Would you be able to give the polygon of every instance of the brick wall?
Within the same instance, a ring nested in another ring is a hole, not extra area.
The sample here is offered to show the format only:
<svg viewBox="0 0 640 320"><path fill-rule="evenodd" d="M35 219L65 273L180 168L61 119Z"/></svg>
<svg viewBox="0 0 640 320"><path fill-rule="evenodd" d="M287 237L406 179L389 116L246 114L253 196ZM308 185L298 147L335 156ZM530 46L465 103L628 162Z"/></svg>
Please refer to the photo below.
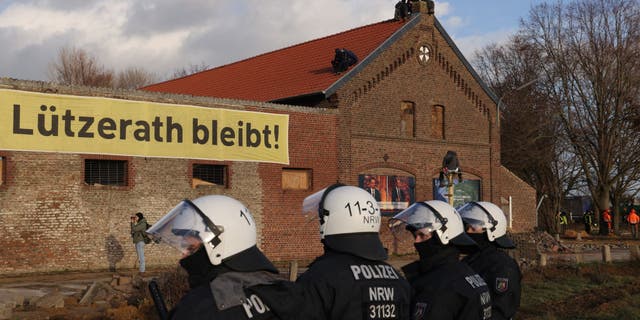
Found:
<svg viewBox="0 0 640 320"><path fill-rule="evenodd" d="M432 16L422 15L421 21L383 52L347 84L339 90L334 98L339 102L340 117L339 126L339 159L340 179L350 184L357 184L359 174L369 173L383 175L407 175L415 177L416 200L433 200L432 179L438 176L444 154L449 150L457 151L462 169L468 175L481 179L481 200L500 204L500 200L513 196L513 230L517 232L531 230L535 213L535 191L529 186L500 166L500 149L499 132L495 119L496 104L474 78L435 25ZM402 135L401 127L403 101L415 104L414 125L415 131L413 136ZM433 122L431 109L435 106L444 106L444 139L432 135ZM394 242L393 238L383 225L382 236L386 246L401 254L412 250ZM431 53L429 61L423 64L419 59L419 47L427 45Z"/></svg>
<svg viewBox="0 0 640 320"><path fill-rule="evenodd" d="M316 190L337 180L336 149L336 118L334 110L212 99L87 88L68 88L37 82L25 82L2 79L0 85L21 90L90 96L115 97L129 99L290 114L290 165L247 162L227 162L205 161L209 163L228 165L229 179L228 186L191 186L191 167L195 160L31 152L14 152L0 149L0 155L6 158L6 182L0 186L0 224L4 227L0 237L0 273L7 274L77 270L98 270L134 268L137 258L129 231L129 216L138 211L142 211L149 222L153 223L183 199L191 199L210 194L225 194L240 200L249 207L258 225L259 245L274 261L299 260L310 260L321 251L318 235L317 219L310 221L300 213L302 200L312 191L283 191L281 187L282 168L302 168L312 170L313 180L312 190ZM129 184L123 187L86 185L83 180L84 160L93 158L127 160ZM145 247L147 266L176 265L179 256L177 251L164 245L151 244Z"/></svg>
<svg viewBox="0 0 640 320"><path fill-rule="evenodd" d="M432 16L422 15L419 22L346 83L328 100L314 108L278 105L254 102L92 88L67 88L39 82L25 82L0 79L0 87L35 91L115 98L289 114L290 165L244 162L220 162L229 166L229 187L211 186L191 187L189 174L193 160L125 157L130 165L130 184L126 187L104 187L86 186L82 181L82 165L88 155L0 151L0 156L6 156L6 183L0 186L0 222L5 230L0 235L0 273L119 268L132 268L137 258L129 234L129 215L141 210L152 224L182 199L211 194L226 194L245 202L258 222L259 244L269 258L280 263L290 260L309 261L322 252L316 218L301 215L302 200L309 194L337 181L357 186L359 174L406 175L415 177L416 200L432 200L432 179L438 175L443 157L448 150L457 151L465 175L481 178L481 199L504 206L501 200L513 198L513 232L530 231L535 223L535 191L500 165L498 129L495 122L495 104L474 78L435 25ZM281 190L282 168L312 169L312 190ZM169 248L159 245L147 245L146 254L148 266L174 265L179 257ZM411 102L415 105L414 121L415 135L401 135L402 102ZM387 229L385 217L380 235L390 252L407 253L414 249L409 243L397 243ZM444 106L444 139L433 136L432 107ZM428 63L422 65L417 57L421 45L429 46L431 55Z"/></svg>

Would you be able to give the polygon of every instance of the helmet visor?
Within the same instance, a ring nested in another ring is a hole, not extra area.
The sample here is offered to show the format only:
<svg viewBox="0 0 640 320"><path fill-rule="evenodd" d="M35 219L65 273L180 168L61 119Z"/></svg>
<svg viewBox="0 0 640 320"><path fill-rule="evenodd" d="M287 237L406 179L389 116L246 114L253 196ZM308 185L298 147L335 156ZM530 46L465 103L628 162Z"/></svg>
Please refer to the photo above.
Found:
<svg viewBox="0 0 640 320"><path fill-rule="evenodd" d="M215 247L220 241L218 237L222 232L211 220L202 213L198 207L188 200L184 200L171 210L149 229L146 232L152 236L156 241L160 241L169 245L181 252L183 257L189 256L193 253L204 243L210 243Z"/></svg>
<svg viewBox="0 0 640 320"><path fill-rule="evenodd" d="M389 220L389 226L395 237L402 237L408 230L412 234L420 229L424 233L433 232L431 231L439 230L443 225L441 220L428 205L422 202L417 202L406 209L397 214Z"/></svg>
<svg viewBox="0 0 640 320"><path fill-rule="evenodd" d="M462 219L465 224L474 228L475 229L483 229L487 228L488 214L484 210L478 203L474 202L470 202L465 204L461 208L457 209Z"/></svg>
<svg viewBox="0 0 640 320"><path fill-rule="evenodd" d="M324 188L306 197L303 201L303 214L308 215L318 215L319 206L324 194L327 189L328 188Z"/></svg>

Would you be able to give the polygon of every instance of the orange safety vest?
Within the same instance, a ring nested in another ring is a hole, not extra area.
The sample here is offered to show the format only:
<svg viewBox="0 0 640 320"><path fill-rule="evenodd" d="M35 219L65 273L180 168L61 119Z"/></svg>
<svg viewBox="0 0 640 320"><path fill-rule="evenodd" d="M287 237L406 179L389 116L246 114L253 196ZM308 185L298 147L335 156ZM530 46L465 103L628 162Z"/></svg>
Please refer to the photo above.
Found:
<svg viewBox="0 0 640 320"><path fill-rule="evenodd" d="M640 216L637 215L635 211L632 211L629 215L627 219L630 224L636 224L640 222Z"/></svg>
<svg viewBox="0 0 640 320"><path fill-rule="evenodd" d="M611 216L606 210L603 214L603 220L606 222L611 222Z"/></svg>

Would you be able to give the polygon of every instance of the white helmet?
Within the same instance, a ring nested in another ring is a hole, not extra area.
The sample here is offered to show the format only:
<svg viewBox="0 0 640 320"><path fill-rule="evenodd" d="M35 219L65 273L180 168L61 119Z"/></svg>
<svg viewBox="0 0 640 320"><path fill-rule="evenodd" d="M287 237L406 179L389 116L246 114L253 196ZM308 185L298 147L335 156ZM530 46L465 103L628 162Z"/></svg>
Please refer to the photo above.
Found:
<svg viewBox="0 0 640 320"><path fill-rule="evenodd" d="M417 202L394 216L389 222L389 226L395 234L400 234L408 230L412 232L423 229L427 232L435 232L442 244L446 245L450 242L455 245L477 245L474 241L466 235L461 218L457 211L450 205L446 202L438 200L430 200L432 201Z"/></svg>
<svg viewBox="0 0 640 320"><path fill-rule="evenodd" d="M317 212L320 219L320 235L322 240L328 247L337 251L350 253L371 260L383 260L387 258L387 253L380 240L379 235L381 216L379 205L373 196L362 188L340 184L334 184L307 197L303 203L303 212Z"/></svg>
<svg viewBox="0 0 640 320"><path fill-rule="evenodd" d="M469 202L460 208L459 211L462 218L465 223L477 228L485 229L488 240L497 243L500 247L507 248L515 248L515 246L511 240L506 236L507 226L507 220L502 210L494 204L489 202Z"/></svg>
<svg viewBox="0 0 640 320"><path fill-rule="evenodd" d="M193 200L184 200L152 226L147 232L153 237L178 249L185 257L191 254L203 244L210 261L214 265L224 263L233 269L239 271L266 270L277 270L256 246L256 224L250 212L241 202L224 195L209 195Z"/></svg>

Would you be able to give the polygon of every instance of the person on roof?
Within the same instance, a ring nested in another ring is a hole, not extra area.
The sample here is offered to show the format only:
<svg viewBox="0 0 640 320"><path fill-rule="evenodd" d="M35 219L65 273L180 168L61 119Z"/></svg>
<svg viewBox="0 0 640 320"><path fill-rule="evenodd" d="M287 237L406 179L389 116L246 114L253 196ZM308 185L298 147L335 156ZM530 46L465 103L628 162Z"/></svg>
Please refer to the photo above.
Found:
<svg viewBox="0 0 640 320"><path fill-rule="evenodd" d="M395 9L394 20L404 22L409 15L409 9L411 5L411 4L407 3L407 0L399 0L395 5Z"/></svg>
<svg viewBox="0 0 640 320"><path fill-rule="evenodd" d="M331 61L334 73L339 74L347 70L350 66L355 65L358 61L357 55L351 51L344 48L336 48L335 51L334 59Z"/></svg>

